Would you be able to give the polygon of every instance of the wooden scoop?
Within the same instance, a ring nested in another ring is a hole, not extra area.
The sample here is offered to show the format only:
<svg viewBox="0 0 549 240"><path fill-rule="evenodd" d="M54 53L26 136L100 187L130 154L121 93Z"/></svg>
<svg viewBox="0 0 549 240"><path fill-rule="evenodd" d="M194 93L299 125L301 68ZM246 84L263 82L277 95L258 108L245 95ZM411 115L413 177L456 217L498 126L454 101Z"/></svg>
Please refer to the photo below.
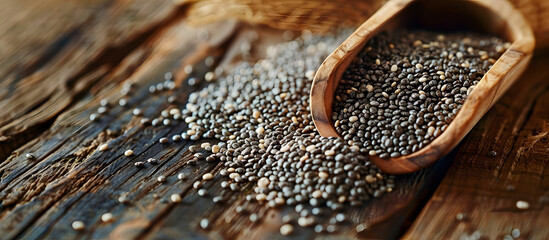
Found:
<svg viewBox="0 0 549 240"><path fill-rule="evenodd" d="M354 58L363 48L366 42L380 31L398 28L416 28L449 31L473 31L495 34L512 43L511 45L479 82L463 104L461 109L444 132L428 145L412 154L395 158L382 159L377 156L372 156L368 158L383 171L392 174L410 173L428 166L452 150L465 136L489 109L506 91L517 79L527 66L531 58L535 42L532 30L521 13L505 0L485 0L481 1L451 0L392 0L387 3L365 22L325 60L316 73L310 94L310 105L315 126L321 135L325 137L339 137L332 122L332 105L336 88L343 74Z"/></svg>

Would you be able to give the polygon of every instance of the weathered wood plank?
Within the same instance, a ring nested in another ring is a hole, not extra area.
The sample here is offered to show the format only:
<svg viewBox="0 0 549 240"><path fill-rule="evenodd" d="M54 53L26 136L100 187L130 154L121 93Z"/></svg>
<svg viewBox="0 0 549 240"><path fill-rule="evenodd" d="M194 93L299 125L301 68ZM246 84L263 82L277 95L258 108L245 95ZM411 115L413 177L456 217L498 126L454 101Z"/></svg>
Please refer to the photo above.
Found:
<svg viewBox="0 0 549 240"><path fill-rule="evenodd" d="M0 160L4 160L13 150L35 137L49 126L55 118L95 84L105 84L98 83L107 72L116 68L125 57L155 37L176 20L184 15L185 7L169 0L159 1L128 1L122 2L100 1L91 1L68 4L63 1L51 0L36 4L32 2L4 1L6 14L2 16L10 20L0 28L0 62L0 108L4 110L0 112ZM126 78L113 79L119 81Z"/></svg>
<svg viewBox="0 0 549 240"><path fill-rule="evenodd" d="M412 239L424 238L439 239L456 239L463 235L470 235L477 230L484 237L501 239L515 227L521 230L521 239L549 239L549 212L547 207L549 202L549 144L547 135L549 131L549 70L546 66L549 61L549 54L540 54L536 56L525 74L514 86L489 112L467 137L461 146L450 170L431 199L405 237ZM528 201L531 208L524 210L518 209L515 204L520 200ZM456 219L456 215L461 213L466 217L461 221ZM497 151L497 156L490 156L489 151Z"/></svg>
<svg viewBox="0 0 549 240"><path fill-rule="evenodd" d="M197 39L196 30L182 24L185 8L171 1L127 1L111 3L95 1L73 13L74 6L50 0L31 7L24 15L22 23L42 22L56 14L57 9L67 15L67 19L52 24L52 30L35 26L35 35L18 35L13 32L19 28L0 27L0 31L18 38L0 38L0 43L10 42L18 51L0 47L1 74L0 81L0 108L10 110L0 112L0 200L0 238L51 239L100 239L253 238L282 238L278 233L279 219L291 209L285 208L271 210L256 204L246 204L241 195L230 193L225 205L214 205L210 198L222 192L219 176L205 185L211 195L207 198L199 197L191 184L204 173L218 171L215 163L187 165L189 141L161 146L157 141L160 137L180 133L186 126L181 124L163 128L152 128L139 125L139 119L131 115L132 106L141 106L147 116L155 115L168 105L164 96L150 98L146 87L161 80L165 71L177 71L177 84L184 84L183 63L201 62L205 54L222 54L221 65L229 68L234 60L239 59L240 40L252 31L258 32L261 39L253 44L253 57L260 57L265 46L282 40L282 31L258 27L239 27L233 22L210 26L210 41L204 44ZM501 217L515 221L527 237L548 234L539 230L548 222L544 208L547 201L547 137L543 134L547 121L547 75L537 75L549 58L539 56L530 74L524 77L526 84L520 86L496 106L461 146L450 177L428 205L428 213L432 212L439 197L455 196L449 193L474 184L482 186L468 195L498 190L498 197L507 197L504 204L497 197L483 204L477 197L470 204L476 204L469 214L474 220L456 224L451 221L452 213L428 230L451 229L447 226L466 226L468 234L480 225L489 235L501 229L493 224ZM397 178L397 190L360 207L346 210L350 221L335 234L316 234L310 229L297 228L290 239L331 238L397 238L408 226L447 170L451 157L426 170ZM90 123L87 116L96 110L99 99L106 98L116 102L120 96L121 82L137 82L136 93L128 98L129 108L115 107L98 123ZM519 198L531 201L531 211L508 213L504 207ZM254 225L248 220L249 214L236 214L234 210L241 204L264 217ZM155 156L161 160L161 164L139 169L133 166L133 162ZM492 158L475 157L493 149L498 152L499 165L491 165ZM180 204L164 203L172 193L181 193L184 201ZM70 225L75 219L86 222L86 231L75 232ZM104 212L113 212L116 220L108 225L98 220ZM202 217L210 219L212 226L207 231L196 226ZM357 236L352 227L361 221L370 228ZM183 87L174 94L185 100L191 88ZM109 142L111 149L102 153L95 150L100 143ZM117 198L127 192L131 204L119 204ZM189 179L180 183L175 176L180 172L189 173ZM504 185L515 185L515 192L503 191L501 181L506 176ZM133 148L136 154L130 158L121 155L128 148ZM168 182L162 185L155 180L158 175L168 176ZM495 210L488 218L483 218L482 208ZM25 153L34 153L39 159L31 161L25 159ZM478 144L487 139L497 139L493 145ZM210 69L203 66L195 74L199 75ZM13 104L19 96L25 96L21 104ZM535 163L523 164L525 159L535 159ZM491 177L468 176L473 172ZM26 41L20 46L14 43L20 38ZM421 222L431 216L422 212ZM487 168L477 171L470 164ZM444 206L455 206L449 199ZM507 120L498 128L499 119ZM413 237L422 232L414 229ZM524 111L521 104L531 106ZM460 236L449 232L446 236ZM464 181L461 185L452 181ZM14 16L13 24L19 20Z"/></svg>
<svg viewBox="0 0 549 240"><path fill-rule="evenodd" d="M149 43L156 47L147 46L148 58L136 58L128 56L129 61L147 61L126 81L134 81L141 85L140 90L132 97L128 99L128 108L116 107L98 123L90 123L88 116L94 111L100 98L119 98L120 84L101 90L96 98L90 99L93 95L89 95L83 100L84 104L79 104L76 111L72 110L51 128L60 130L49 132L35 142L25 145L2 164L2 210L3 231L8 238L24 235L29 238L40 238L51 231L53 226L60 227L55 223L77 202L84 198L87 192L93 192L104 185L110 199L116 202L117 187L133 175L131 170L136 170L132 162L120 157L126 148L138 146L135 150L136 156L147 149L170 130L148 130L139 125L139 119L131 116L131 107L144 105L145 114L158 115L160 110L167 107L166 97L149 98L148 85L162 79L165 71L179 67L181 57L194 53L194 48L202 44L193 30L181 25L177 30L167 33L158 41ZM219 36L211 38L211 44L220 45L234 30L235 22L231 22L215 27ZM108 141L115 152L102 153L95 150L99 144ZM122 73L127 75L130 67L111 72L106 82ZM114 180L114 185L106 184L119 172L127 168L131 171ZM29 152L33 153L39 158L30 164L23 155ZM105 199L92 198L91 203L102 203ZM191 89L182 88L183 100ZM131 187L127 187L128 192L136 186L136 182L130 182ZM160 151L162 147L154 145L154 151ZM167 46L171 46L170 51L164 51ZM176 132L180 133L182 129L180 125ZM28 235L23 232L32 228ZM173 163L167 167L173 167L178 165ZM45 213L46 219L40 219ZM64 230L70 229L67 224ZM51 234L59 234L55 230ZM87 209L94 209L91 205Z"/></svg>

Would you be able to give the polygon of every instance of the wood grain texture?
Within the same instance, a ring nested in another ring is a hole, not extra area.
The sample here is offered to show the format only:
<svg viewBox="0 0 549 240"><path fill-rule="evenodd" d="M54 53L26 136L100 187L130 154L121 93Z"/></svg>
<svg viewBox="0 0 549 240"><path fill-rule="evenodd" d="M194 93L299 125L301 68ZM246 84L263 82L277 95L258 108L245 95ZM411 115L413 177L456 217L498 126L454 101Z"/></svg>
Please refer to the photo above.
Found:
<svg viewBox="0 0 549 240"><path fill-rule="evenodd" d="M184 9L180 9L171 1L134 1L122 2L100 1L85 1L67 4L63 1L49 0L36 4L32 1L6 1L2 5L6 15L2 15L7 21L0 29L1 36L0 41L0 108L4 110L0 112L0 160L5 159L12 150L32 139L40 132L46 129L57 116L88 90L95 92L93 86L108 84L100 81L109 71L117 68L125 57L154 37L173 21L182 15ZM57 79L57 81L48 81L48 79Z"/></svg>
<svg viewBox="0 0 549 240"><path fill-rule="evenodd" d="M425 238L432 239L456 239L463 235L470 235L477 230L488 239L501 239L515 227L521 230L521 239L549 239L549 233L549 143L548 138L549 126L549 71L546 66L549 58L546 54L536 56L527 71L505 96L491 109L464 141L459 150L450 170L433 196L404 238L411 239ZM516 204L520 199L529 202L531 208L524 210L517 209ZM458 212L466 216L463 221L456 220ZM489 156L490 151L498 152L496 156Z"/></svg>
<svg viewBox="0 0 549 240"><path fill-rule="evenodd" d="M204 56L215 56L215 64L229 69L235 61L241 59L240 44L248 36L258 34L259 40L252 44L252 58L261 58L266 46L283 40L284 31L258 26L250 26L232 21L190 28L185 21L185 6L169 1L83 1L68 3L56 1L28 2L3 0L0 19L9 18L0 28L0 56L2 77L0 81L0 106L10 111L0 111L2 128L14 120L20 123L12 128L4 128L1 148L5 157L0 157L0 239L247 239L275 238L286 239L396 239L404 233L433 193L452 162L469 161L478 153L478 141L462 144L456 157L450 155L428 168L412 174L397 177L395 191L358 207L345 209L349 220L336 234L318 233L297 227L295 234L284 238L277 233L281 215L291 212L289 208L268 209L264 206L246 203L239 194L231 194L225 204L216 205L211 202L211 197L224 191L218 186L221 179L217 177L205 186L211 194L208 198L199 197L191 185L206 172L217 173L219 167L214 163L188 165L190 141L160 145L158 138L179 133L186 128L185 124L154 128L140 125L139 119L131 114L132 107L140 106L146 116L153 116L168 105L165 95L150 96L147 89L150 84L162 81L165 71L174 71L180 89L172 93L183 105L190 91L198 89L185 85L184 65L195 64L194 76L199 78L213 69L204 65ZM539 164L527 164L511 175L517 190L547 175L546 169L519 185L523 174L538 171L546 158L546 138L539 123L526 125L534 135L528 135L524 124L548 118L540 96L547 96L546 71L536 73L549 61L547 55L535 59L529 74L520 80L536 79L534 85L510 91L496 109L502 109L503 114L483 120L469 136L478 136L483 143L484 128L498 129L496 146L506 150L517 147L522 157ZM123 83L136 82L135 92L127 97L128 107L115 107L98 122L91 123L87 117L97 109L100 100L105 98L115 102L124 95L120 93ZM531 230L527 236L543 236L544 208L533 199L527 199L533 204L527 215L512 216ZM249 221L249 213L236 214L234 210L239 204L260 214L262 220L254 224ZM459 164L459 175L455 175L454 182L464 182L471 177L467 174L469 162ZM159 158L160 163L140 169L132 165L149 157ZM499 177L479 177L483 172L474 173L480 186L491 186ZM428 233L436 236L452 230L450 226L439 225ZM164 202L174 193L182 194L183 202L176 205ZM114 213L114 221L108 224L100 222L100 216L106 212ZM70 224L76 220L85 221L85 231L74 231ZM211 228L203 230L197 226L201 218L210 218ZM367 224L368 229L358 235L352 228L359 222ZM479 225L496 229L498 219L492 219ZM130 204L120 204L116 199L122 194L128 194ZM188 181L178 181L176 175L180 172L189 173ZM96 148L103 143L109 143L109 151L99 152ZM197 36L205 30L209 31L209 40L203 41ZM167 175L167 183L161 184L155 180L158 175ZM525 105L538 107L522 109L520 104L511 104L514 98ZM131 158L121 154L131 147L135 152ZM38 158L32 161L25 159L25 153L33 153ZM501 119L512 127L498 128ZM498 171L517 166L503 164ZM491 159L473 162L481 166ZM436 195L449 201L456 197ZM542 181L542 191L546 191L548 184ZM526 136L530 144L520 145ZM536 216L538 223L531 223L531 216ZM17 94L24 97L16 98L9 94ZM544 192L538 200L544 202ZM510 124L507 119L518 119ZM491 205L479 205L488 209ZM505 133L511 128L513 134Z"/></svg>
<svg viewBox="0 0 549 240"><path fill-rule="evenodd" d="M471 26L500 35L512 43L509 48L498 60L479 82L458 113L445 131L425 147L411 154L394 158L383 159L377 156L369 156L370 160L385 172L393 174L409 173L425 167L435 162L453 149L484 114L518 78L525 69L530 60L535 44L534 35L528 24L519 11L515 9L507 1L482 1L476 2L458 1L449 1L443 2L429 1L395 0L387 3L361 26L337 49L326 59L316 74L311 93L310 107L315 125L320 133L326 137L334 137L339 136L331 120L334 94L341 77L354 58L362 49L368 40L384 29L390 28L407 27L412 21L418 21L415 25L429 29L453 29L456 23L462 27ZM429 20L423 22L422 16L429 16Z"/></svg>

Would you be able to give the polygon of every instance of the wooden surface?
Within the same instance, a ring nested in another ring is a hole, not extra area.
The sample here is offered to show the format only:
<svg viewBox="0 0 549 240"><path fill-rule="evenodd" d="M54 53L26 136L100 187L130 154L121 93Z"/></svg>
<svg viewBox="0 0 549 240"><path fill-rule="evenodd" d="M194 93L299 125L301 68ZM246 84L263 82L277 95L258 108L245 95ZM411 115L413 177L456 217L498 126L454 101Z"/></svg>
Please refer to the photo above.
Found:
<svg viewBox="0 0 549 240"><path fill-rule="evenodd" d="M214 205L209 198L199 197L191 185L204 172L217 172L216 164L186 165L190 155L187 149L192 143L184 142L161 145L157 141L160 137L180 133L184 128L183 124L162 128L141 126L138 118L132 116L131 109L140 105L146 116L155 115L167 105L165 96L150 97L147 89L149 84L160 82L167 71L173 71L181 88L175 92L182 104L192 89L184 84L183 65L195 64L197 78L212 69L204 65L205 56L215 56L216 63L228 69L241 55L238 50L251 31L257 31L260 39L252 44L252 56L261 57L267 45L283 40L283 31L228 21L190 29L186 22L187 5L170 1L79 1L75 3L56 0L39 1L3 1L0 18L5 22L0 28L0 208L0 239L163 239L218 238L233 239L283 238L278 234L279 217L290 209L269 210L263 206L245 205L242 197L235 194L223 205ZM413 174L397 177L397 190L357 208L346 208L350 221L335 234L316 234L310 229L299 228L288 238L305 239L330 237L395 239L401 236L412 239L470 234L477 230L489 239L501 238L514 227L520 228L525 238L549 239L547 206L549 195L548 144L549 53L538 52L527 71L469 134L456 151L429 168ZM115 107L99 122L91 123L88 115L96 111L100 100L106 98L115 103L122 95L120 91L124 82L136 82L136 91L128 97L129 107ZM247 214L236 214L235 207L243 204L263 217L257 224L249 222ZM160 164L139 169L132 164L152 156L160 159ZM173 193L182 193L184 202L178 204L162 203ZM531 208L521 212L512 206L520 199L530 201ZM221 191L217 177L207 185L211 196ZM106 212L114 213L115 221L109 224L101 223L100 216ZM74 231L70 224L76 220L85 221L86 229L80 232ZM197 224L203 218L209 218L213 227L202 231ZM357 235L353 228L359 222L367 223L368 229ZM175 175L182 171L190 174L190 181L178 181ZM122 194L128 194L131 204L120 204L117 199ZM97 145L109 142L110 149L104 152L96 151ZM154 179L161 174L169 177L167 183L161 184ZM122 153L129 148L135 149L132 158L123 157ZM465 221L455 221L456 212L466 213ZM198 39L205 29L210 33L207 41ZM25 153L33 153L38 159L26 160ZM492 149L498 153L494 158L487 155Z"/></svg>

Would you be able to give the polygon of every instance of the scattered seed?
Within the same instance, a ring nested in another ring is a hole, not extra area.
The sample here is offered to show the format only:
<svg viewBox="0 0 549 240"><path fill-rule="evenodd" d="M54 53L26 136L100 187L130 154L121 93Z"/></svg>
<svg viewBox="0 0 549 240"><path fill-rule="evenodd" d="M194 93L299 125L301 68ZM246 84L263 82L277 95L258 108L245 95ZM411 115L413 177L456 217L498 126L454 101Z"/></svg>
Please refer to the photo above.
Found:
<svg viewBox="0 0 549 240"><path fill-rule="evenodd" d="M104 213L101 217L101 221L105 223L109 223L113 221L114 219L114 217L112 213Z"/></svg>
<svg viewBox="0 0 549 240"><path fill-rule="evenodd" d="M97 113L102 114L106 113L108 111L107 107L102 106L97 109Z"/></svg>
<svg viewBox="0 0 549 240"><path fill-rule="evenodd" d="M141 168L145 167L145 162L137 161L139 162L135 162L134 165L135 166Z"/></svg>
<svg viewBox="0 0 549 240"><path fill-rule="evenodd" d="M158 182L162 183L166 181L166 177L162 175L160 176L158 176L157 179Z"/></svg>
<svg viewBox="0 0 549 240"><path fill-rule="evenodd" d="M307 217L302 217L298 218L298 225L302 227L307 227L312 226L315 222L314 218L311 216Z"/></svg>
<svg viewBox="0 0 549 240"><path fill-rule="evenodd" d="M293 226L290 224L285 224L280 227L280 232L283 236L287 236L292 234L294 230Z"/></svg>
<svg viewBox="0 0 549 240"><path fill-rule="evenodd" d="M215 203L222 203L224 200L225 199L221 196L217 196L215 197L211 200Z"/></svg>
<svg viewBox="0 0 549 240"><path fill-rule="evenodd" d="M208 180L214 179L213 178L213 174L209 173L207 173L203 175L202 178L202 179L207 181Z"/></svg>
<svg viewBox="0 0 549 240"><path fill-rule="evenodd" d="M129 156L133 155L134 151L133 153L133 150L129 149L131 150L126 150L124 153L125 156Z"/></svg>
<svg viewBox="0 0 549 240"><path fill-rule="evenodd" d="M90 113L89 119L92 121L98 121L99 119L99 115L95 113L91 114Z"/></svg>
<svg viewBox="0 0 549 240"><path fill-rule="evenodd" d="M127 105L127 100L123 98L118 101L119 105L123 107Z"/></svg>
<svg viewBox="0 0 549 240"><path fill-rule="evenodd" d="M209 225L209 220L204 218L204 220L203 218L200 222L200 227L203 229L208 229Z"/></svg>
<svg viewBox="0 0 549 240"><path fill-rule="evenodd" d="M203 197L208 195L208 191L205 189L199 189L197 193L198 193L199 196Z"/></svg>
<svg viewBox="0 0 549 240"><path fill-rule="evenodd" d="M516 228L513 228L511 232L512 237L516 239L520 237L521 234L520 229Z"/></svg>
<svg viewBox="0 0 549 240"><path fill-rule="evenodd" d="M215 80L216 78L215 73L211 72L207 72L204 77L204 78L207 82L211 82Z"/></svg>
<svg viewBox="0 0 549 240"><path fill-rule="evenodd" d="M109 106L109 103L107 99L103 99L100 101L100 105L105 107Z"/></svg>
<svg viewBox="0 0 549 240"><path fill-rule="evenodd" d="M153 164L153 165L158 164L158 160L157 160L154 158L148 158L147 161L148 163Z"/></svg>
<svg viewBox="0 0 549 240"><path fill-rule="evenodd" d="M213 154L214 153L215 155L215 153L219 153L220 149L221 149L221 147L217 145L213 145L211 150Z"/></svg>
<svg viewBox="0 0 549 240"><path fill-rule="evenodd" d="M250 214L249 219L252 223L256 223L254 222L258 221L259 217L258 214L254 213L252 214Z"/></svg>
<svg viewBox="0 0 549 240"><path fill-rule="evenodd" d="M179 173L177 176L177 177L179 180L183 180L187 179L187 175L184 173Z"/></svg>
<svg viewBox="0 0 549 240"><path fill-rule="evenodd" d="M360 233L361 232L362 232L367 229L367 225L363 223L358 224L355 228L356 232Z"/></svg>
<svg viewBox="0 0 549 240"><path fill-rule="evenodd" d="M77 231L81 231L85 229L85 225L84 222L80 221L74 221L72 224L72 228Z"/></svg>
<svg viewBox="0 0 549 240"><path fill-rule="evenodd" d="M520 200L516 202L516 207L521 210L525 210L529 208L530 206L529 202L521 200Z"/></svg>
<svg viewBox="0 0 549 240"><path fill-rule="evenodd" d="M101 144L98 148L99 151L106 151L108 148L109 146L106 142L105 144Z"/></svg>
<svg viewBox="0 0 549 240"><path fill-rule="evenodd" d="M179 135L173 135L172 137L172 141L177 142L181 140L183 138Z"/></svg>
<svg viewBox="0 0 549 240"><path fill-rule="evenodd" d="M130 202L129 198L125 195L127 194L122 194L124 195L119 196L118 201L123 204L129 204Z"/></svg>
<svg viewBox="0 0 549 240"><path fill-rule="evenodd" d="M28 160L35 160L36 158L32 153L28 153L25 155Z"/></svg>

